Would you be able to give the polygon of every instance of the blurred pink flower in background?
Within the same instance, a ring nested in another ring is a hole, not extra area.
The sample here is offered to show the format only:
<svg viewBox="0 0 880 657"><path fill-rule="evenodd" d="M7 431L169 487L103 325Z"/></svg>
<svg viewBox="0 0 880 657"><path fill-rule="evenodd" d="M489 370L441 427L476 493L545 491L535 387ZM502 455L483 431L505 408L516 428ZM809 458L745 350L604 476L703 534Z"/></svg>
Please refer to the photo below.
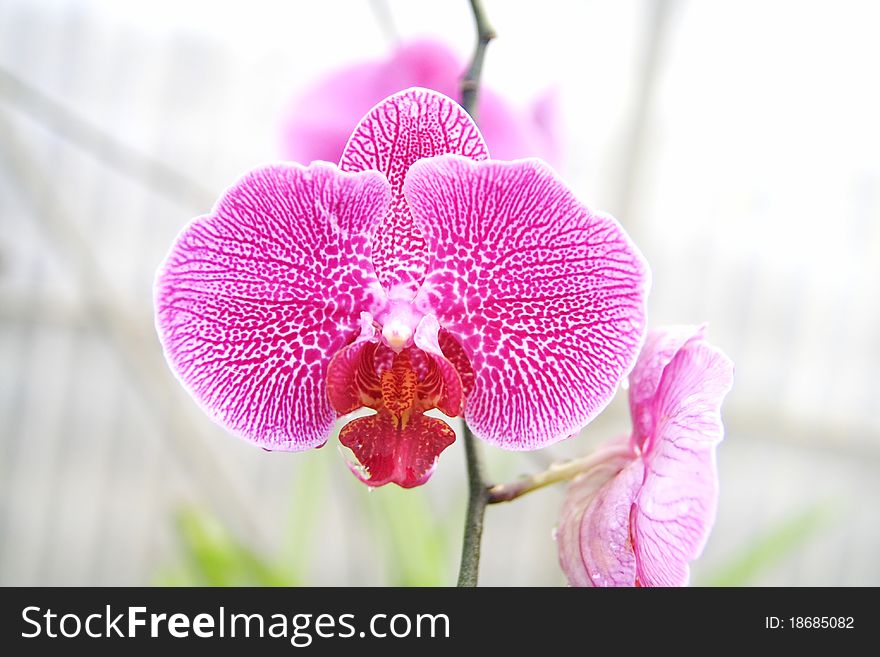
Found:
<svg viewBox="0 0 880 657"><path fill-rule="evenodd" d="M688 562L700 555L714 521L718 494L715 449L724 436L719 407L733 383L733 364L724 354L704 341L704 327L681 326L652 331L630 376L629 400L634 429L630 438L613 441L598 455L597 464L569 486L557 533L560 564L572 586L684 586L690 577Z"/></svg>
<svg viewBox="0 0 880 657"><path fill-rule="evenodd" d="M416 40L399 45L387 58L355 64L327 75L296 98L283 119L283 153L287 159L303 162L318 160L338 162L353 126L375 105L386 97L403 89L415 86L431 89L455 99L460 98L460 81L467 65L445 45L435 40ZM477 112L478 124L493 159L509 160L527 157L539 157L559 168L562 152L558 106L555 90L546 91L525 110L517 108L491 89L483 85L479 97Z"/></svg>

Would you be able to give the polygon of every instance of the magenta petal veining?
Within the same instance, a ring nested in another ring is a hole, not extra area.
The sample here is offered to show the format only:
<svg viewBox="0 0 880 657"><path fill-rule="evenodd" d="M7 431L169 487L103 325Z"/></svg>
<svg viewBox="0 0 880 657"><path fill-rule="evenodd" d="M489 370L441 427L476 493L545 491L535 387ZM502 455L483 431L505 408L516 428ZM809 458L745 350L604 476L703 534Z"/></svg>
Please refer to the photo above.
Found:
<svg viewBox="0 0 880 657"><path fill-rule="evenodd" d="M649 277L647 265L620 225L612 217L590 211L561 182L547 165L537 160L474 162L454 155L421 160L411 167L404 189L417 226L425 236L430 256L427 276L416 300L417 306L431 309L442 325L458 338L471 360L476 378L464 416L476 436L506 449L535 449L573 435L604 408L635 360L643 338L645 306Z"/></svg>
<svg viewBox="0 0 880 657"><path fill-rule="evenodd" d="M326 361L357 332L360 312L372 305L379 287L370 264L370 237L387 209L391 191L386 180L376 172L344 173L329 164L316 163L308 167L278 164L252 171L227 190L210 215L196 218L179 234L158 272L155 287L156 325L169 365L202 408L228 430L265 448L275 450L301 450L325 443L336 418L326 393Z"/></svg>
<svg viewBox="0 0 880 657"><path fill-rule="evenodd" d="M344 150L339 167L345 171L377 170L383 173L391 183L392 197L390 210L380 226L373 244L373 264L381 282L393 295L412 298L425 276L428 256L421 231L413 222L409 206L403 192L404 182L410 168L418 160L451 153L477 160L488 159L489 154L482 136L471 118L458 103L441 94L420 88L413 88L393 95L376 105L355 128Z"/></svg>

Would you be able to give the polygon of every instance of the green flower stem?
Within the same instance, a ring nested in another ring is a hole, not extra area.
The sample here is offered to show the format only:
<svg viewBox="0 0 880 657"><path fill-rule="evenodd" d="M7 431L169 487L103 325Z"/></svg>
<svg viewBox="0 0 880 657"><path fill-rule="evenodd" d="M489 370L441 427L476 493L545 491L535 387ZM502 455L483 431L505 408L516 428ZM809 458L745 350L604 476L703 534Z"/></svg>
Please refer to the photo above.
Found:
<svg viewBox="0 0 880 657"><path fill-rule="evenodd" d="M488 502L488 487L485 482L481 457L478 446L468 426L464 422L463 430L469 487L469 494L465 522L461 562L458 580L458 587L476 587L478 580L480 553L485 508ZM481 74L487 46L496 34L489 24L481 0L470 0L477 33L477 42L470 65L461 83L461 105L471 116L475 117Z"/></svg>
<svg viewBox="0 0 880 657"><path fill-rule="evenodd" d="M511 501L528 493L552 484L570 480L596 466L613 459L624 459L632 456L632 449L627 444L623 443L599 450L581 458L551 465L547 470L533 475L525 476L513 482L491 486L487 491L487 504L493 504Z"/></svg>
<svg viewBox="0 0 880 657"><path fill-rule="evenodd" d="M485 509L489 499L489 489L485 483L482 460L478 444L468 426L463 424L463 434L466 457L469 488L469 492L465 523L461 562L458 580L458 587L476 587L478 580L481 542Z"/></svg>

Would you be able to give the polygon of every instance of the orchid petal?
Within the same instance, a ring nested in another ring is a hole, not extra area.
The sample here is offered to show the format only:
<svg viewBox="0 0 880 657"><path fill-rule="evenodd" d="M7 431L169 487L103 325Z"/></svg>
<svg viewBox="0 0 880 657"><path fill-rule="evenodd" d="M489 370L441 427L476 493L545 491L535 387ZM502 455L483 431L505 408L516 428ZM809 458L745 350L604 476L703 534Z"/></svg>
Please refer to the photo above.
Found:
<svg viewBox="0 0 880 657"><path fill-rule="evenodd" d="M361 309L368 306L379 286L370 266L370 237L388 207L391 190L379 173L344 174L325 162L310 166L276 165L251 171L227 191L210 214L195 219L179 234L157 275L155 287L156 326L169 364L187 390L213 419L234 433L267 449L300 450L325 443L336 416L326 392L326 367L331 355L352 338Z"/></svg>
<svg viewBox="0 0 880 657"><path fill-rule="evenodd" d="M486 145L474 122L459 104L442 94L422 88L412 88L388 97L373 108L355 128L343 152L339 167L345 171L377 170L384 174L391 184L392 194L391 206L376 235L373 246L373 263L379 279L392 296L412 297L426 274L427 256L422 232L414 225L403 191L405 177L410 166L419 159L450 153L462 155L475 160L488 159Z"/></svg>
<svg viewBox="0 0 880 657"><path fill-rule="evenodd" d="M683 346L691 340L703 338L705 334L705 325L695 326L682 325L659 328L648 332L641 352L629 376L629 404L633 424L632 443L634 448L644 449L646 440L651 436L655 424L653 400L665 368Z"/></svg>
<svg viewBox="0 0 880 657"><path fill-rule="evenodd" d="M286 154L291 160L300 161L323 160L338 161L354 126L379 101L401 90L416 86L432 89L448 96L456 95L459 87L463 66L454 52L442 42L428 39L420 39L401 44L392 52L380 59L359 62L329 73L324 76L302 94L290 108L285 122L283 135Z"/></svg>
<svg viewBox="0 0 880 657"><path fill-rule="evenodd" d="M593 586L632 586L636 584L637 569L630 531L630 521L633 504L644 476L644 466L641 460L636 459L631 462L612 479L599 489L584 511L580 526L580 550L584 568Z"/></svg>
<svg viewBox="0 0 880 657"><path fill-rule="evenodd" d="M556 89L549 89L528 107L522 110L514 107L492 89L488 88L480 91L476 116L480 130L495 160L510 160L528 157L538 157L556 166L561 163L564 138L559 98Z"/></svg>
<svg viewBox="0 0 880 657"><path fill-rule="evenodd" d="M477 436L497 446L512 449L535 449L573 435L608 404L620 381L633 364L643 338L645 306L649 274L643 258L618 223L610 216L593 213L580 203L543 161L477 162L450 155L417 161L407 176L405 190L416 224L426 237L431 257L428 276L415 302L420 311L433 315L460 341L475 371L475 386L465 406L465 419Z"/></svg>
<svg viewBox="0 0 880 657"><path fill-rule="evenodd" d="M715 448L724 436L719 407L733 383L733 364L723 353L701 340L692 340L684 345L665 368L654 401L656 423L652 448L643 456L646 466L645 480L636 502L633 524L640 583L647 586L682 586L687 583L689 574L688 562L701 553L714 520L718 496Z"/></svg>
<svg viewBox="0 0 880 657"><path fill-rule="evenodd" d="M339 438L341 443L352 450L358 462L348 464L356 476L374 488L392 482L407 488L422 484L430 477L440 453L455 440L454 432L443 421L423 416L425 411L436 408L448 415L458 415L463 399L461 384L455 368L440 354L430 353L418 347L411 347L396 353L384 344L367 339L356 341L338 352L331 361L328 372L328 393L334 407L341 415L365 406L375 410L377 414L351 420L342 428ZM431 349L432 322L423 320L416 332L417 340Z"/></svg>
<svg viewBox="0 0 880 657"><path fill-rule="evenodd" d="M351 344L337 351L330 360L327 371L327 389L330 402L334 409L341 415L349 413L363 406L376 408L381 395L379 391L380 386L376 366L376 350L378 346L378 340L372 314L362 311L360 321L361 331L356 340Z"/></svg>

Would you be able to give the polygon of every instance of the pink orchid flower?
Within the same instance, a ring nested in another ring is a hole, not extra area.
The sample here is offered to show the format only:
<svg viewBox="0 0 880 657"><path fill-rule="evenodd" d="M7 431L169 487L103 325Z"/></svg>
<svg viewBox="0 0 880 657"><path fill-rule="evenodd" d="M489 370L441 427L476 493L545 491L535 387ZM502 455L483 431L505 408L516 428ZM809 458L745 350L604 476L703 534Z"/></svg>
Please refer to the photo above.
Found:
<svg viewBox="0 0 880 657"><path fill-rule="evenodd" d="M652 331L630 376L629 400L634 432L628 440L614 441L599 454L597 463L570 486L562 512L557 534L560 563L570 583L575 586L685 586L689 577L689 562L701 554L714 520L717 503L717 475L714 452L724 433L719 407L733 383L733 364L724 354L704 341L704 327L674 327Z"/></svg>
<svg viewBox="0 0 880 657"><path fill-rule="evenodd" d="M352 126L379 101L401 89L416 86L431 89L453 98L457 97L466 65L449 47L439 41L424 39L401 43L388 57L353 65L326 76L298 97L287 112L282 127L282 140L285 156L293 161L308 162L314 160L338 161L346 143ZM478 116L482 134L495 159L506 160L525 157L541 157L558 168L561 160L560 114L556 92L549 91L540 96L525 110L517 109L500 95L484 85L481 89Z"/></svg>
<svg viewBox="0 0 880 657"><path fill-rule="evenodd" d="M272 165L253 170L228 189L209 215L196 218L182 230L158 272L155 289L156 325L169 365L202 408L229 431L269 450L303 450L325 444L337 418L364 406L375 413L346 423L338 437L360 462L354 472L371 487L393 482L405 488L425 483L455 433L444 421L424 414L430 409L465 417L475 435L503 449L536 449L572 435L603 409L634 362L643 338L648 270L639 252L613 217L588 211L541 160L492 161L477 127L459 104L436 92L414 87L383 100L358 123L337 166L326 163Z"/></svg>

